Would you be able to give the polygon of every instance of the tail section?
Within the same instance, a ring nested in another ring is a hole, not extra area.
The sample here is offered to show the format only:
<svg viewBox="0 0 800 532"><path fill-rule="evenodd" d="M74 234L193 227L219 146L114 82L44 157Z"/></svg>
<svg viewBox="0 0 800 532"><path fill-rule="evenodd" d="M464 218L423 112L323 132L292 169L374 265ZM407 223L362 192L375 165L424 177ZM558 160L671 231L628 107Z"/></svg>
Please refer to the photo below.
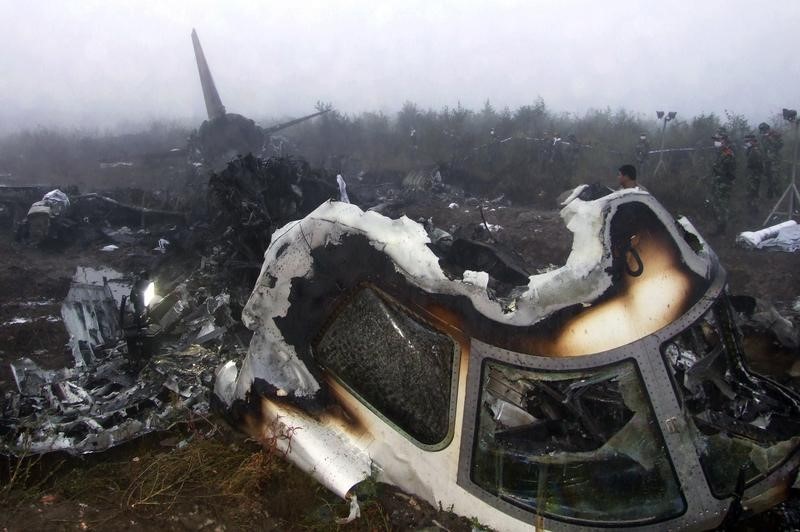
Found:
<svg viewBox="0 0 800 532"><path fill-rule="evenodd" d="M206 106L209 120L221 117L227 113L222 103L206 60L196 31L193 29L191 35Z"/></svg>

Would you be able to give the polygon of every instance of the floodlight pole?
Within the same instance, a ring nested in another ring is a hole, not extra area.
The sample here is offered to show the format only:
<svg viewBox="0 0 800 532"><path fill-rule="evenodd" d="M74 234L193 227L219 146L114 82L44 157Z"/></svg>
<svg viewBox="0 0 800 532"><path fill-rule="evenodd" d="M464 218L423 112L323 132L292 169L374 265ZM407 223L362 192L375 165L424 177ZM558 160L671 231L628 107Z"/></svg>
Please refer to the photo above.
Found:
<svg viewBox="0 0 800 532"><path fill-rule="evenodd" d="M652 174L654 178L662 168L664 163L663 162L664 149L665 141L665 133L667 122L671 120L675 117L676 113L672 112L665 113L658 110L657 114L658 118L663 120L661 136L661 143L659 151L659 160Z"/></svg>
<svg viewBox="0 0 800 532"><path fill-rule="evenodd" d="M796 185L796 176L797 162L798 140L798 135L800 123L795 119L795 140L793 149L792 168L792 184Z"/></svg>
<svg viewBox="0 0 800 532"><path fill-rule="evenodd" d="M792 166L791 181L789 185L783 193L762 225L766 226L772 217L777 214L784 214L785 211L779 211L780 206L788 195L788 208L785 212L787 216L787 220L791 220L795 214L796 209L800 213L800 192L798 189L796 181L797 161L798 141L800 122L796 118L792 121L794 124L794 142L792 158Z"/></svg>

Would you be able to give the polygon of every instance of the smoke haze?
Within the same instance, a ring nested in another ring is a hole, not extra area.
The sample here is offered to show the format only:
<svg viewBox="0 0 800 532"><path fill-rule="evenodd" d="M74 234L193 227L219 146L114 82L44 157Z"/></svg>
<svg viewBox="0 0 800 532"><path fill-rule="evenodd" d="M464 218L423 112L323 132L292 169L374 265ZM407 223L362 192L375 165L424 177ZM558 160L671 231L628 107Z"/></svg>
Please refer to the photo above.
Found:
<svg viewBox="0 0 800 532"><path fill-rule="evenodd" d="M190 38L196 27L221 96L228 111L255 118L295 116L310 113L318 100L332 103L340 111L354 113L369 110L397 111L406 100L425 108L461 105L478 109L488 98L496 108L528 105L540 97L555 111L580 114L591 108L623 108L650 117L658 109L678 111L680 117L729 109L759 122L787 107L796 107L800 72L795 54L800 3L789 0L762 3L735 1L678 2L590 1L405 2L307 1L279 2L118 1L46 2L7 0L0 2L4 46L0 61L0 133L38 126L115 128L156 119L178 120L197 125L206 115Z"/></svg>

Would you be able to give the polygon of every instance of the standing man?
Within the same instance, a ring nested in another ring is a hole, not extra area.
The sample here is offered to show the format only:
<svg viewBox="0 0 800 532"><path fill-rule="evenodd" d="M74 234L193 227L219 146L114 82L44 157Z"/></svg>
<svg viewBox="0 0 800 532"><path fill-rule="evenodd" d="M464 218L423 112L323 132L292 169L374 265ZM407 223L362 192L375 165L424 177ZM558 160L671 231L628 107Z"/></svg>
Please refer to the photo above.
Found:
<svg viewBox="0 0 800 532"><path fill-rule="evenodd" d="M713 234L719 235L725 232L729 216L730 200L733 182L735 178L735 155L732 149L727 134L719 133L713 137L714 145L717 149L717 156L712 168L713 179L711 190L711 207L716 223L716 227Z"/></svg>
<svg viewBox="0 0 800 532"><path fill-rule="evenodd" d="M620 186L620 190L623 189L640 188L637 182L637 175L635 167L629 164L621 166L618 170L618 182Z"/></svg>
<svg viewBox="0 0 800 532"><path fill-rule="evenodd" d="M641 169L649 156L650 146L649 142L645 133L640 133L639 140L635 148L635 152L636 160Z"/></svg>
<svg viewBox="0 0 800 532"><path fill-rule="evenodd" d="M548 165L550 169L552 177L559 182L563 182L565 173L564 168L564 143L558 133L554 133L550 142L548 156Z"/></svg>
<svg viewBox="0 0 800 532"><path fill-rule="evenodd" d="M489 140L487 150L488 162L490 166L493 166L496 162L498 158L499 144L499 139L494 127L489 130Z"/></svg>
<svg viewBox="0 0 800 532"><path fill-rule="evenodd" d="M745 140L746 164L748 175L748 187L751 203L751 211L755 211L757 202L751 201L759 198L761 180L764 174L764 160L761 148L755 135L746 135Z"/></svg>
<svg viewBox="0 0 800 532"><path fill-rule="evenodd" d="M763 148L764 164L763 172L767 183L767 198L775 198L779 194L778 185L778 176L775 175L779 171L780 165L780 153L783 143L780 133L772 130L767 123L763 122L758 126L761 137L761 143Z"/></svg>

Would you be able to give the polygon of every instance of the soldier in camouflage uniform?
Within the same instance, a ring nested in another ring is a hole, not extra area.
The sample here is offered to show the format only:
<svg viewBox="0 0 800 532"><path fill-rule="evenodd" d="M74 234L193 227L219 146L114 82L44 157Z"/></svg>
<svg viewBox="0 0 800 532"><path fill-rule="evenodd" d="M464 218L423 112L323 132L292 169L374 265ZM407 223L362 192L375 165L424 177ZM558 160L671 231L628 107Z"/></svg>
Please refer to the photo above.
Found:
<svg viewBox="0 0 800 532"><path fill-rule="evenodd" d="M636 145L635 150L636 161L640 167L643 167L646 161L649 156L650 146L649 142L645 133L641 133L639 137L639 141Z"/></svg>
<svg viewBox="0 0 800 532"><path fill-rule="evenodd" d="M711 190L711 207L717 225L714 234L721 234L725 231L729 217L730 199L735 173L736 164L735 155L726 134L718 134L713 137L715 146L718 150L716 159L712 167L713 180Z"/></svg>
<svg viewBox="0 0 800 532"><path fill-rule="evenodd" d="M491 128L489 132L489 141L487 147L487 161L490 166L493 166L498 160L499 146L499 138L494 128Z"/></svg>
<svg viewBox="0 0 800 532"><path fill-rule="evenodd" d="M566 172L565 163L565 143L558 133L554 133L548 142L547 161L546 166L554 180L561 182L565 179Z"/></svg>
<svg viewBox="0 0 800 532"><path fill-rule="evenodd" d="M560 165L563 161L563 145L562 140L559 133L553 133L552 137L549 142L548 151L548 162L552 165Z"/></svg>
<svg viewBox="0 0 800 532"><path fill-rule="evenodd" d="M759 126L759 130L761 135L761 143L763 151L764 163L764 175L766 179L767 192L767 197L772 198L776 197L779 193L778 186L779 175L775 175L779 172L780 164L780 153L783 143L780 133L773 131L767 123L762 122Z"/></svg>
<svg viewBox="0 0 800 532"><path fill-rule="evenodd" d="M745 138L746 162L748 177L748 191L751 200L758 200L760 191L760 184L764 175L764 160L762 150L755 135L747 135ZM751 210L755 210L756 202L751 201Z"/></svg>

